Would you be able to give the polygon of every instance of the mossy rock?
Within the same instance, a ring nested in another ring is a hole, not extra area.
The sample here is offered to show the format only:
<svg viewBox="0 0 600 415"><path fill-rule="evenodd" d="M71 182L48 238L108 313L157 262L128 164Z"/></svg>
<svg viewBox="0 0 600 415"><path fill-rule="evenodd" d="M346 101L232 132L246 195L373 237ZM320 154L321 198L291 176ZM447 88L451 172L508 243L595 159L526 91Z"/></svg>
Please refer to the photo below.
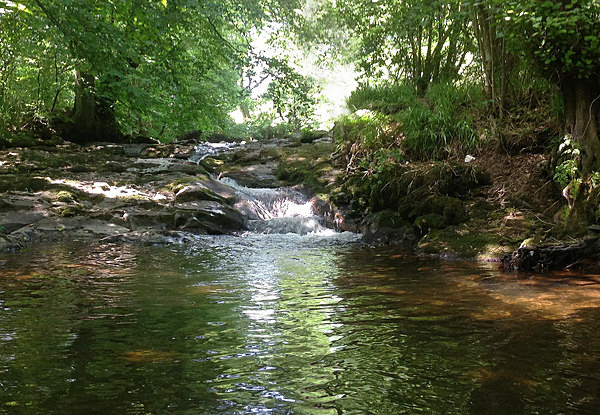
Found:
<svg viewBox="0 0 600 415"><path fill-rule="evenodd" d="M46 190L53 186L45 178L39 177L33 177L21 175L2 175L0 178L0 192L15 191L21 191L36 192Z"/></svg>
<svg viewBox="0 0 600 415"><path fill-rule="evenodd" d="M433 229L442 229L448 226L445 221L443 216L439 214L435 213L428 213L428 214L417 217L414 222L414 226L422 236L428 233Z"/></svg>
<svg viewBox="0 0 600 415"><path fill-rule="evenodd" d="M328 136L329 132L325 130L304 130L306 131L302 131L302 134L300 140L301 143L311 143L314 141Z"/></svg>
<svg viewBox="0 0 600 415"><path fill-rule="evenodd" d="M83 206L76 204L70 204L68 205L59 206L54 209L57 214L62 217L69 217L80 216L86 213L87 211Z"/></svg>
<svg viewBox="0 0 600 415"><path fill-rule="evenodd" d="M225 158L211 157L207 157L199 162L199 163L206 171L210 172L214 172L220 170L225 166L227 162Z"/></svg>
<svg viewBox="0 0 600 415"><path fill-rule="evenodd" d="M122 173L126 171L127 167L122 163L121 163L114 161L107 161L103 164L99 165L97 169L99 173L100 172L109 172Z"/></svg>
<svg viewBox="0 0 600 415"><path fill-rule="evenodd" d="M453 226L442 229L432 230L419 241L418 246L418 251L424 254L439 255L454 258L469 259L492 260L498 258L503 254L511 250L511 246L506 244L502 237L494 233L481 232L481 228L456 227Z"/></svg>
<svg viewBox="0 0 600 415"><path fill-rule="evenodd" d="M374 223L375 223L380 227L393 228L397 228L410 225L410 223L396 212L388 210L375 213L369 216L369 220Z"/></svg>

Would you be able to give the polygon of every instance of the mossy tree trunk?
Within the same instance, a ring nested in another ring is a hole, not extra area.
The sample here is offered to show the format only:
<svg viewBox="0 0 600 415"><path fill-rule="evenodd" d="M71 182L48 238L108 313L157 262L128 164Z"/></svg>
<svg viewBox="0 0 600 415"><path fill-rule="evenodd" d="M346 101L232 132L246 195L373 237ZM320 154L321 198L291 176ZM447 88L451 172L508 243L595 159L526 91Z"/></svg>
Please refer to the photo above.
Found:
<svg viewBox="0 0 600 415"><path fill-rule="evenodd" d="M581 171L585 175L597 169L600 165L600 140L598 134L598 121L600 117L600 82L594 80L580 79L570 79L562 82L561 88L565 109L565 133L571 135L576 142L579 143L581 152Z"/></svg>
<svg viewBox="0 0 600 415"><path fill-rule="evenodd" d="M598 123L600 119L600 83L596 80L571 78L563 81L561 85L561 92L564 100L565 116L565 133L571 136L578 145L581 153L578 162L579 177L580 181L576 185L575 195L571 189L572 183L563 190L563 194L568 199L574 196L574 201L569 222L569 230L574 233L584 233L587 225L598 220L599 196L599 190L593 185L592 174L600 170L600 139L598 133Z"/></svg>
<svg viewBox="0 0 600 415"><path fill-rule="evenodd" d="M95 141L120 141L122 137L111 102L97 96L95 91L96 85L95 76L76 69L75 74L75 96L73 116L73 129L69 135L71 140L80 144L84 144Z"/></svg>

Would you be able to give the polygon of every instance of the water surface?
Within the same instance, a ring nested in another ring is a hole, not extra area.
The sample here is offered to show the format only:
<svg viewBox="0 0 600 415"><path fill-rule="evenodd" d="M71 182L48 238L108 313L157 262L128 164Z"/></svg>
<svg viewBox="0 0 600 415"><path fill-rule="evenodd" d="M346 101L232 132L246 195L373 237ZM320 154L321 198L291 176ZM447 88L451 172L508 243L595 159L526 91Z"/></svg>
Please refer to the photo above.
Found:
<svg viewBox="0 0 600 415"><path fill-rule="evenodd" d="M195 243L161 247L67 243L34 247L2 258L0 265L0 413L65 414L243 414L247 413L302 414L596 414L600 406L600 277L592 275L521 276L498 273L493 266L415 258L396 248L369 248L352 242L352 236L248 235L244 237L200 237Z"/></svg>

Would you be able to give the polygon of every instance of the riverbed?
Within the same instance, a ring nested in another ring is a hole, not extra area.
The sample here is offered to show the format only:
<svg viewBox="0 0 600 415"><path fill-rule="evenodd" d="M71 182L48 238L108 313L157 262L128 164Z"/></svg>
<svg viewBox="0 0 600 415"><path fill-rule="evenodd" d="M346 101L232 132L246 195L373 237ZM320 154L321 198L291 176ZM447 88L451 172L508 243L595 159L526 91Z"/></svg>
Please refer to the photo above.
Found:
<svg viewBox="0 0 600 415"><path fill-rule="evenodd" d="M271 235L248 234L233 236L197 236L194 240L165 246L71 242L45 243L0 258L0 413L71 414L269 414L505 414L596 413L600 405L600 276L568 274L523 275L499 273L495 265L415 257L397 247L368 247L351 234Z"/></svg>

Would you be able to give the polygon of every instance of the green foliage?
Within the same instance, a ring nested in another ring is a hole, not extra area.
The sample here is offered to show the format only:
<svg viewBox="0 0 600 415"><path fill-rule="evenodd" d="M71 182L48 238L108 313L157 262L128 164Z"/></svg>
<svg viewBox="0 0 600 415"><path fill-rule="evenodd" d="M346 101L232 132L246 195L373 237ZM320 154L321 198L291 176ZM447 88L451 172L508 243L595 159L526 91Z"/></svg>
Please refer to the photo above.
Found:
<svg viewBox="0 0 600 415"><path fill-rule="evenodd" d="M293 126L294 130L298 131L303 128L310 127L314 124L314 109L316 102L315 96L318 92L318 87L316 82L313 78L301 75L284 61L279 61L278 65L270 67L269 69L274 78L269 84L265 97L272 101L276 112L280 119Z"/></svg>
<svg viewBox="0 0 600 415"><path fill-rule="evenodd" d="M365 85L361 86L352 92L346 103L349 108L354 111L362 109L374 110L387 114L393 114L415 104L416 98L414 87L406 84L399 84L395 85L371 87Z"/></svg>
<svg viewBox="0 0 600 415"><path fill-rule="evenodd" d="M360 170L365 172L369 175L379 176L388 165L404 162L404 157L400 147L402 136L401 132L397 129L398 124L393 117L371 111L363 111L343 118L337 121L333 131L333 135L341 152L346 155L348 171Z"/></svg>
<svg viewBox="0 0 600 415"><path fill-rule="evenodd" d="M473 52L475 47L468 28L469 22L467 10L462 1L426 1L422 0L396 1L346 0L342 1L324 1L320 7L311 12L313 27L318 34L313 34L313 38L320 39L324 37L331 41L328 50L333 44L342 55L351 55L366 82L377 82L381 80L392 83L408 82L422 94L431 83L456 79L463 64L467 52ZM351 34L353 42L339 42L341 30ZM331 28L341 27L337 32Z"/></svg>
<svg viewBox="0 0 600 415"><path fill-rule="evenodd" d="M563 1L530 0L518 2L514 1L509 2L507 11L509 20L514 25L510 35L515 36L528 46L538 64L550 74L557 73L581 79L586 79L596 75L600 69L600 3L595 0L569 0Z"/></svg>
<svg viewBox="0 0 600 415"><path fill-rule="evenodd" d="M445 84L438 84L429 88L424 101L419 101L413 106L405 109L398 114L402 125L402 130L406 137L403 146L406 153L411 157L419 159L429 159L444 158L451 154L460 154L474 149L477 143L477 136L468 118L460 110L466 110L469 99L464 89Z"/></svg>
<svg viewBox="0 0 600 415"><path fill-rule="evenodd" d="M370 108L374 110L361 117L347 117L339 122L337 130L342 139L349 139L362 149L355 153L360 156L365 168L379 170L378 165L389 160L401 161L405 158L418 159L443 159L452 154L460 154L474 149L478 141L477 136L465 111L477 104L470 95L467 86L459 87L447 84L438 84L431 86L423 100L418 98L413 88L405 86L378 87L374 88L362 87L347 100L355 108ZM386 115L392 111L396 112L392 115Z"/></svg>
<svg viewBox="0 0 600 415"><path fill-rule="evenodd" d="M249 51L251 34L270 22L282 18L290 18L298 4L294 1L244 0L242 4L223 0L210 2L170 1L142 2L138 0L125 0L116 2L63 0L22 0L19 4L0 0L0 128L4 131L22 128L35 119L45 120L51 114L71 111L76 96L73 75L75 69L87 75L91 81L86 87L100 108L114 114L123 132L134 135L143 134L167 140L189 130L222 130L231 110L237 107L240 99L238 66L242 65Z"/></svg>
<svg viewBox="0 0 600 415"><path fill-rule="evenodd" d="M565 135L561 141L559 148L559 157L560 161L555 170L554 180L563 188L564 188L578 178L579 173L578 168L578 164L580 153L579 145L574 141L570 135Z"/></svg>

